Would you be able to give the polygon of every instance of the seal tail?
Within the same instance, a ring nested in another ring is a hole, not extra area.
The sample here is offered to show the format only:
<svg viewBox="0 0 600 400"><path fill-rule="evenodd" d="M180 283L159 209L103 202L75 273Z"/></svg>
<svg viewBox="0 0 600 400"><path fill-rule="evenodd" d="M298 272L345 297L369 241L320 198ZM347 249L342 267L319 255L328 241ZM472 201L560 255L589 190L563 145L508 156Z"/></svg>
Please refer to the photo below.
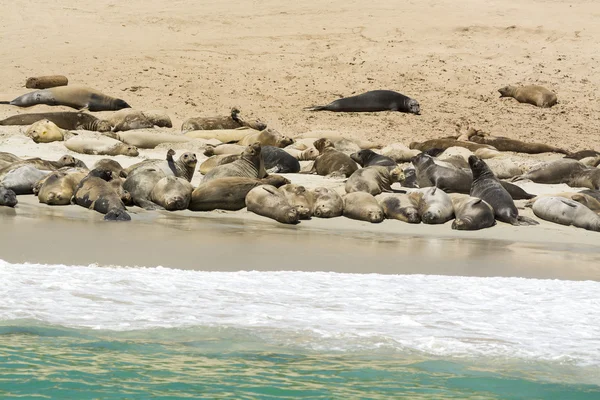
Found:
<svg viewBox="0 0 600 400"><path fill-rule="evenodd" d="M311 106L309 107L304 107L303 110L310 111L318 111L327 110L327 106Z"/></svg>
<svg viewBox="0 0 600 400"><path fill-rule="evenodd" d="M11 101L0 101L0 104L5 104L10 105L11 103Z"/></svg>

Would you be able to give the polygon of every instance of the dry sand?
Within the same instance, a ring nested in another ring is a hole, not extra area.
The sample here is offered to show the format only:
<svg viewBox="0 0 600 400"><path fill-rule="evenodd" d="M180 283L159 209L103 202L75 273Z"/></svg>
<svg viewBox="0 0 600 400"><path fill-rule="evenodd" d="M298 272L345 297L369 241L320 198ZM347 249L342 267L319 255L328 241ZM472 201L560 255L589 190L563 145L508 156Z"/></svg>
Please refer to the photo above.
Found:
<svg viewBox="0 0 600 400"><path fill-rule="evenodd" d="M251 2L155 1L100 2L34 1L9 2L0 0L4 17L0 21L0 54L4 63L0 99L11 99L30 90L23 87L28 76L64 73L72 84L85 84L129 102L135 109L166 109L177 131L184 119L194 116L226 115L233 104L289 136L313 130L334 130L346 135L385 143L414 141L454 134L471 126L499 135L542 142L575 150L595 147L600 105L596 99L600 81L596 70L599 4L580 1L419 1L379 4L360 1ZM568 279L598 279L598 233L543 222L537 227L514 227L504 224L479 232L455 232L448 226L407 225L394 220L375 225L344 219L306 221L295 227L284 227L248 213L182 213L152 215L133 207L133 224L95 224L92 231L84 221L101 221L102 215L73 206L63 208L38 205L32 196L23 196L17 210L1 210L1 225L11 225L11 230L2 229L2 259L24 261L134 265L163 265L207 269L259 268L243 263L246 253L257 254L262 261L277 247L279 261L259 264L268 269L326 269L346 271L409 273L413 272L553 277ZM326 103L339 97L379 88L399 91L421 101L422 116L393 113L340 114L303 112L305 106ZM21 134L27 127L0 127L0 149L22 156L55 159L67 152L92 165L99 157L68 152L61 142L37 145ZM558 92L559 104L548 110L498 98L497 89L507 84L538 83ZM23 112L71 110L63 107L37 106L25 109L0 104L0 118ZM323 185L341 188L341 181L294 175L292 181L312 187ZM165 150L142 150L140 158L116 157L125 167L144 158L164 158ZM564 191L565 186L522 185L535 194ZM61 253L57 237L76 241L70 253ZM37 252L29 241L42 242L52 232L52 238ZM210 249L227 257L228 262L217 262ZM312 260L318 254L329 254L326 263ZM224 230L211 240L211 226ZM154 232L145 228L158 224L165 229ZM105 240L103 251L92 250ZM240 251L231 255L232 242Z"/></svg>

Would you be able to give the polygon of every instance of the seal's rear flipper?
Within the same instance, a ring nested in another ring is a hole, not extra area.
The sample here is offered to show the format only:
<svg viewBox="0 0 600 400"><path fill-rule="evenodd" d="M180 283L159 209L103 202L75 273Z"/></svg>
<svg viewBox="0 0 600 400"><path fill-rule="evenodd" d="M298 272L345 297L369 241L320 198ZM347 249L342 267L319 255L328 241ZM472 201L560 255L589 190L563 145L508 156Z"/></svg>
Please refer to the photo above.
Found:
<svg viewBox="0 0 600 400"><path fill-rule="evenodd" d="M531 218L522 216L518 216L515 224L514 222L513 225L524 226L539 225L539 222Z"/></svg>
<svg viewBox="0 0 600 400"><path fill-rule="evenodd" d="M311 107L307 107L303 108L303 110L312 111L316 111L327 110L327 106L309 106Z"/></svg>
<svg viewBox="0 0 600 400"><path fill-rule="evenodd" d="M5 104L10 105L11 101L0 101L0 104Z"/></svg>

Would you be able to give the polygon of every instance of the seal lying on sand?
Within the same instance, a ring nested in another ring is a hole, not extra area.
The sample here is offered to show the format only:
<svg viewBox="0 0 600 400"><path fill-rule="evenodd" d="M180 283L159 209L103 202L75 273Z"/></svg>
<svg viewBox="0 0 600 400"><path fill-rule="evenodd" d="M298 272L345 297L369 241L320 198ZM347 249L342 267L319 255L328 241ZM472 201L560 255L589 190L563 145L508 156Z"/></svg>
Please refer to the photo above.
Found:
<svg viewBox="0 0 600 400"><path fill-rule="evenodd" d="M272 146L282 148L290 145L295 141L291 138L285 136L273 129L268 128L261 131L247 135L238 142L239 145L249 145L257 142L264 146Z"/></svg>
<svg viewBox="0 0 600 400"><path fill-rule="evenodd" d="M530 85L518 87L509 85L498 90L500 97L510 97L515 98L518 102L531 104L540 107L548 108L551 107L557 103L557 98L556 94L541 86L535 85Z"/></svg>
<svg viewBox="0 0 600 400"><path fill-rule="evenodd" d="M44 178L37 194L40 203L44 203L50 205L69 205L77 187L83 179L87 176L87 172L77 169L71 172L65 172L57 171Z"/></svg>
<svg viewBox="0 0 600 400"><path fill-rule="evenodd" d="M304 186L293 184L287 184L280 187L279 191L284 194L289 204L297 210L300 219L310 219L313 211L313 199L312 192L308 191Z"/></svg>
<svg viewBox="0 0 600 400"><path fill-rule="evenodd" d="M364 149L350 155L351 159L357 163L362 167L366 167L378 165L379 166L387 166L394 167L398 164L391 158L383 155L378 154L368 149Z"/></svg>
<svg viewBox="0 0 600 400"><path fill-rule="evenodd" d="M564 154L569 154L568 151L557 147L541 143L529 143L518 140L505 137L497 137L479 131L478 133L469 137L469 140L476 143L490 145L501 151L508 151L531 154L536 154L548 152L552 152Z"/></svg>
<svg viewBox="0 0 600 400"><path fill-rule="evenodd" d="M250 120L245 120L240 117L240 111L237 107L231 108L231 114L227 116L217 117L196 117L185 120L182 125L181 130L183 132L198 130L211 130L234 129L241 127L247 127L258 130L263 130L267 128L266 124L258 119Z"/></svg>
<svg viewBox="0 0 600 400"><path fill-rule="evenodd" d="M468 195L455 193L449 195L452 201L455 215L455 219L452 224L452 229L459 230L478 230L494 226L496 223L493 208L486 202L479 198L472 197Z"/></svg>
<svg viewBox="0 0 600 400"><path fill-rule="evenodd" d="M167 175L161 169L149 167L151 168L141 170L127 177L123 184L123 189L130 194L133 204L148 210L164 209L164 207L154 202L151 195L154 188L159 181Z"/></svg>
<svg viewBox="0 0 600 400"><path fill-rule="evenodd" d="M34 123L29 127L25 133L25 135L32 138L35 143L48 143L56 141L61 141L65 140L65 136L69 135L69 132L60 128L55 124L51 120L43 119Z"/></svg>
<svg viewBox="0 0 600 400"><path fill-rule="evenodd" d="M410 162L412 158L420 153L421 150L411 149L403 144L399 143L393 143L389 145L384 147L380 151L381 155L389 158L398 163L406 162Z"/></svg>
<svg viewBox="0 0 600 400"><path fill-rule="evenodd" d="M101 120L90 114L81 112L50 112L48 113L31 113L15 115L0 121L0 125L30 125L41 120L46 119L54 123L60 128L68 130L84 130L104 132L109 132L112 128L109 121Z"/></svg>
<svg viewBox="0 0 600 400"><path fill-rule="evenodd" d="M156 183L151 193L151 200L165 209L169 211L183 210L188 208L190 201L193 188L191 184L187 180L174 176L165 176Z"/></svg>
<svg viewBox="0 0 600 400"><path fill-rule="evenodd" d="M511 196L492 172L484 161L475 156L469 156L469 162L473 175L473 180L470 195L481 199L487 202L494 210L495 219L514 225L537 225L539 222L527 217L519 216L518 211Z"/></svg>
<svg viewBox="0 0 600 400"><path fill-rule="evenodd" d="M89 136L78 135L80 136L73 137L64 142L65 146L72 151L83 154L116 156L117 155L124 155L132 157L135 157L139 155L138 149L134 146L126 144L118 140L103 135Z"/></svg>
<svg viewBox="0 0 600 400"><path fill-rule="evenodd" d="M0 185L12 191L17 195L30 194L34 193L34 187L37 182L42 179L50 173L50 171L43 171L38 169L31 165L24 164L16 166L14 169L10 169L4 176L0 177Z"/></svg>
<svg viewBox="0 0 600 400"><path fill-rule="evenodd" d="M231 163L235 161L240 159L241 155L235 154L224 154L222 155L216 155L210 157L200 164L199 168L199 172L204 175L208 174L212 170L218 166Z"/></svg>
<svg viewBox="0 0 600 400"><path fill-rule="evenodd" d="M381 194L376 197L384 212L385 218L390 219L394 219L409 223L415 223L417 224L421 222L421 218L419 215L418 209L412 204L407 194L393 193L395 194Z"/></svg>
<svg viewBox="0 0 600 400"><path fill-rule="evenodd" d="M577 160L563 158L535 168L522 175L516 177L511 180L516 181L528 179L536 183L551 184L568 183L573 177L589 168Z"/></svg>
<svg viewBox="0 0 600 400"><path fill-rule="evenodd" d="M174 160L175 151L170 148L167 152L166 160L146 160L136 164L132 165L125 170L128 176L146 169L155 169L163 171L167 175L173 175L185 179L189 182L192 180L197 162L196 154L190 152L186 152L181 155L177 161Z"/></svg>
<svg viewBox="0 0 600 400"><path fill-rule="evenodd" d="M384 192L393 192L391 185L404 180L404 171L399 167L391 169L386 166L375 165L364 168L358 169L350 176L346 182L345 187L346 192L349 193L360 191L369 193L374 196Z"/></svg>
<svg viewBox="0 0 600 400"><path fill-rule="evenodd" d="M43 104L53 106L65 106L77 109L87 109L90 111L101 111L118 110L131 107L124 100L108 96L94 89L79 85L68 85L39 90L25 94L9 102L7 101L0 102L0 104L8 104L23 107L29 107L34 105Z"/></svg>
<svg viewBox="0 0 600 400"><path fill-rule="evenodd" d="M377 201L374 196L366 192L352 192L343 196L344 206L343 215L348 218L375 223L381 223L384 219L384 211Z"/></svg>
<svg viewBox="0 0 600 400"><path fill-rule="evenodd" d="M116 220L127 221L132 219L126 211L125 206L120 196L115 189L114 184L109 183L114 179L111 171L94 169L79 184L75 191L74 203L86 208L92 209L105 215L104 220Z"/></svg>
<svg viewBox="0 0 600 400"><path fill-rule="evenodd" d="M435 187L423 189L409 193L409 198L413 204L418 210L420 216L423 223L428 224L442 224L448 221L454 217L454 212L452 202L449 196L442 190Z"/></svg>
<svg viewBox="0 0 600 400"><path fill-rule="evenodd" d="M97 161L94 165L94 169L100 169L109 170L117 176L122 178L126 178L127 174L124 169L119 162L108 158L104 158Z"/></svg>
<svg viewBox="0 0 600 400"><path fill-rule="evenodd" d="M438 165L434 162L433 158L425 153L421 153L411 160L416 170L417 182L420 188L434 186L439 188L446 192L469 193L471 186L472 178L471 174L461 169L450 167L450 168Z"/></svg>
<svg viewBox="0 0 600 400"><path fill-rule="evenodd" d="M307 107L306 109L312 111L320 111L322 110L340 112L367 112L390 111L396 111L420 115L420 106L418 101L397 92L389 90L375 90L363 93L359 95L339 99L323 106L317 106Z"/></svg>
<svg viewBox="0 0 600 400"><path fill-rule="evenodd" d="M475 152L480 149L485 148L493 150L497 150L493 147L488 145L475 143L470 141L464 141L448 138L441 138L439 139L435 139L429 140L422 142L414 142L410 143L409 148L419 150L423 152L433 149L443 150L447 149L451 147L463 147L469 149L470 151Z"/></svg>
<svg viewBox="0 0 600 400"><path fill-rule="evenodd" d="M18 204L18 201L15 192L1 185L0 186L0 206L14 207L14 206Z"/></svg>
<svg viewBox="0 0 600 400"><path fill-rule="evenodd" d="M123 132L115 133L112 137L121 141L124 143L144 149L152 149L164 143L187 143L192 141L193 139L185 136L156 132L138 131L135 130Z"/></svg>
<svg viewBox="0 0 600 400"><path fill-rule="evenodd" d="M264 162L265 169L270 173L298 173L300 170L300 164L297 158L294 157L284 150L280 148L272 146L261 146L261 152Z"/></svg>
<svg viewBox="0 0 600 400"><path fill-rule="evenodd" d="M350 177L358 168L357 164L347 155L335 149L333 143L328 139L323 138L315 141L315 146L320 152L320 154L315 161L312 169L310 173L316 172L318 175L336 178L343 177Z"/></svg>
<svg viewBox="0 0 600 400"><path fill-rule="evenodd" d="M267 176L261 152L261 146L258 142L248 146L239 159L230 163L217 166L214 168L204 176L203 183L213 179L229 176L233 176L253 178L263 178Z"/></svg>
<svg viewBox="0 0 600 400"><path fill-rule="evenodd" d="M143 129L152 128L155 126L172 128L172 123L170 117L165 113L161 111L141 111L129 109L123 109L113 114L107 119L113 127L113 132L125 131L137 129Z"/></svg>
<svg viewBox="0 0 600 400"><path fill-rule="evenodd" d="M247 195L245 200L248 211L252 212L265 217L271 218L281 223L294 224L299 223L299 215L295 207L291 206L283 193L273 186L269 185L261 185L250 190Z"/></svg>
<svg viewBox="0 0 600 400"><path fill-rule="evenodd" d="M329 218L341 216L343 212L344 203L342 197L334 190L323 187L318 187L312 190L313 198L313 216L320 218Z"/></svg>
<svg viewBox="0 0 600 400"><path fill-rule="evenodd" d="M541 197L533 203L532 210L536 216L545 220L563 225L571 225L588 230L596 231L600 231L600 216L585 206L575 201L561 197Z"/></svg>

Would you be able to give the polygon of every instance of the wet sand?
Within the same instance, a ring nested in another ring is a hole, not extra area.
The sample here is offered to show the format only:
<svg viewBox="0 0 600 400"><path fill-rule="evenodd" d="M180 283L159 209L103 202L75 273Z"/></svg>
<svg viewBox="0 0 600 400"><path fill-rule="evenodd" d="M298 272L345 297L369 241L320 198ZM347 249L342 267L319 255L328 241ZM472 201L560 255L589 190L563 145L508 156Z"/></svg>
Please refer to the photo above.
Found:
<svg viewBox="0 0 600 400"><path fill-rule="evenodd" d="M439 226L413 225L387 220L380 224L370 224L341 217L328 220L314 218L294 226L283 225L244 211L223 213L163 212L148 212L136 207L131 208L132 222L104 222L101 215L78 206L52 207L37 203L35 196L21 196L17 209L0 208L0 242L2 246L0 258L13 263L22 262L77 265L161 266L175 268L214 271L260 270L327 271L355 273L422 274L476 276L506 276L536 278L584 280L600 280L600 247L596 246L597 234L573 228L550 230L539 236L540 227L514 227L504 224L480 232L458 232L450 229L450 223Z"/></svg>

